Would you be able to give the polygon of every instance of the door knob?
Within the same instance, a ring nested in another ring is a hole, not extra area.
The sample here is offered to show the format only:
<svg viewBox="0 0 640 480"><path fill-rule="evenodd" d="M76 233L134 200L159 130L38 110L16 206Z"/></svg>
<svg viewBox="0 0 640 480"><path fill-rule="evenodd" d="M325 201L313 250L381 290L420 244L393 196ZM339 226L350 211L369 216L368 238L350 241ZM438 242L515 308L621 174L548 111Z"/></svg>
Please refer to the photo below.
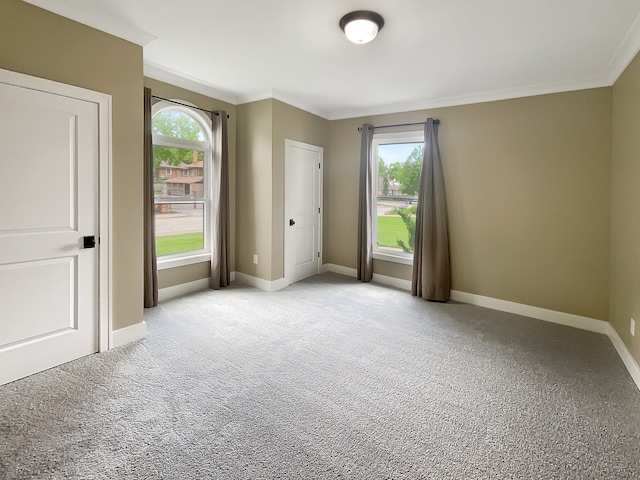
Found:
<svg viewBox="0 0 640 480"><path fill-rule="evenodd" d="M83 239L83 248L86 249L95 248L96 244L96 239L94 235L89 235L91 236L84 236Z"/></svg>
<svg viewBox="0 0 640 480"><path fill-rule="evenodd" d="M291 226L295 225L295 221L292 219L289 220L289 225Z"/></svg>

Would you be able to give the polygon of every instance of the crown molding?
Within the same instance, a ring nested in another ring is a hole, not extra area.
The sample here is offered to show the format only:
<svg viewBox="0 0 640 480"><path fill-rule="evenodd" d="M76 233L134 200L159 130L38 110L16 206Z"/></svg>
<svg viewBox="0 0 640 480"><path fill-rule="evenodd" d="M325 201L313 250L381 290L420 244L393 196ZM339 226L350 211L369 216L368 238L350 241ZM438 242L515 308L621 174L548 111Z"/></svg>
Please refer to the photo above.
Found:
<svg viewBox="0 0 640 480"><path fill-rule="evenodd" d="M246 94L241 93L237 94L237 104L240 105L259 101L273 98L273 89L268 89L257 92L254 92Z"/></svg>
<svg viewBox="0 0 640 480"><path fill-rule="evenodd" d="M274 89L273 92L273 98L287 104L322 118L329 120L330 115L327 112L306 104L298 101L287 94L281 91Z"/></svg>
<svg viewBox="0 0 640 480"><path fill-rule="evenodd" d="M25 2L80 23L128 41L144 47L146 45L158 37L132 26L124 25L122 23L109 18L98 15L96 12L73 6L58 0L22 0Z"/></svg>
<svg viewBox="0 0 640 480"><path fill-rule="evenodd" d="M330 116L327 112L302 102L300 102L285 92L275 89L270 89L250 94L238 94L238 104L244 104L269 99L274 99L282 102L330 121Z"/></svg>
<svg viewBox="0 0 640 480"><path fill-rule="evenodd" d="M538 85L476 93L452 97L417 100L417 101L398 103L361 108L338 110L333 112L327 119L335 120L414 111L457 106L535 96L611 86L607 79L598 78L567 82Z"/></svg>
<svg viewBox="0 0 640 480"><path fill-rule="evenodd" d="M222 89L196 78L188 76L178 72L150 62L144 61L144 75L151 78L207 96L219 100L226 102L233 105L237 105L237 99L235 93Z"/></svg>
<svg viewBox="0 0 640 480"><path fill-rule="evenodd" d="M640 16L638 16L626 34L623 40L616 50L616 51L602 76L607 79L609 85L613 85L640 51Z"/></svg>
<svg viewBox="0 0 640 480"><path fill-rule="evenodd" d="M144 72L146 76L236 105L246 104L268 99L275 99L330 121L378 115L390 114L457 106L550 94L604 87L612 85L607 77L549 84L528 86L519 88L499 90L445 98L425 99L416 101L390 104L362 108L338 110L330 112L324 111L299 101L286 93L275 89L270 89L248 94L236 94L205 83L201 80L189 77L185 75L149 62L145 62Z"/></svg>

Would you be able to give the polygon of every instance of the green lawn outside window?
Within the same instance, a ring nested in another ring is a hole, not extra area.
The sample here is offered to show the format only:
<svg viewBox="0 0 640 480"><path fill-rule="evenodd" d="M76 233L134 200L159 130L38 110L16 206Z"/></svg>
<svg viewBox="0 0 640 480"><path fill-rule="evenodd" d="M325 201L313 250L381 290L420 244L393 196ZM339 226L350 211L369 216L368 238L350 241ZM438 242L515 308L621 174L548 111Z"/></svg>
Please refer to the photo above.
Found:
<svg viewBox="0 0 640 480"><path fill-rule="evenodd" d="M400 248L398 244L397 239L403 240L408 245L408 232L402 220L399 216L377 216L377 244L381 247Z"/></svg>
<svg viewBox="0 0 640 480"><path fill-rule="evenodd" d="M202 232L197 232L193 233L189 233L172 235L165 235L156 237L156 252L157 256L167 255L203 249L204 247L204 240Z"/></svg>

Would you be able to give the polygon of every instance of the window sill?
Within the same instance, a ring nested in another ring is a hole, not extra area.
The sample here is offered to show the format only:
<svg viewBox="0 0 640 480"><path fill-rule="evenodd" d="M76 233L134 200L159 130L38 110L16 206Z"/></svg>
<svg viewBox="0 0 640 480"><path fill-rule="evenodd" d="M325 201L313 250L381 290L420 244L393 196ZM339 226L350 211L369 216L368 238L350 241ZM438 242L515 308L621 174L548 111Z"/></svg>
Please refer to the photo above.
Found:
<svg viewBox="0 0 640 480"><path fill-rule="evenodd" d="M373 256L374 259L379 260L398 263L408 265L413 265L413 256L393 254L379 251L374 251Z"/></svg>
<svg viewBox="0 0 640 480"><path fill-rule="evenodd" d="M161 270L178 267L200 263L210 261L211 257L211 253L197 253L199 254L187 255L170 258L158 258L157 262L157 266L158 270Z"/></svg>

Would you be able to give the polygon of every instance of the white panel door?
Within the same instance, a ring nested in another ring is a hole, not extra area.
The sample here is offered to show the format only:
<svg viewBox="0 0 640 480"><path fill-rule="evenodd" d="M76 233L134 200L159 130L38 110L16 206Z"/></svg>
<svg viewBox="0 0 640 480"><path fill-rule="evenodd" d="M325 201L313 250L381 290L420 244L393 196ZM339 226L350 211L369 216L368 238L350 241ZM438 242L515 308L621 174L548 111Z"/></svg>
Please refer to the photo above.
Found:
<svg viewBox="0 0 640 480"><path fill-rule="evenodd" d="M8 84L0 82L0 384L5 383L98 351L98 248L84 248L84 236L98 235L98 169L99 165L98 106L91 102Z"/></svg>
<svg viewBox="0 0 640 480"><path fill-rule="evenodd" d="M285 144L285 278L289 284L319 273L321 265L321 194L322 148L286 139Z"/></svg>

